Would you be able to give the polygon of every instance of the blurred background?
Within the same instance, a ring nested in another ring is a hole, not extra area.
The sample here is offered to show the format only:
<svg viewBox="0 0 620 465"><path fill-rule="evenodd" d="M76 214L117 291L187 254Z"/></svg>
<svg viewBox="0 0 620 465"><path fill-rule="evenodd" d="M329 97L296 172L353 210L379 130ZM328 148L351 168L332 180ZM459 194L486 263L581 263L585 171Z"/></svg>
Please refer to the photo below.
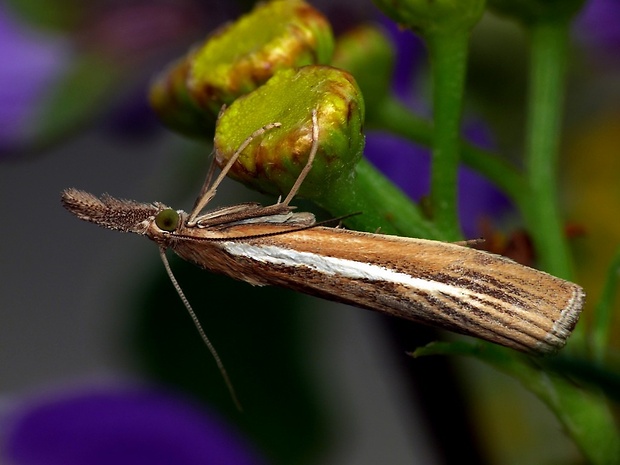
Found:
<svg viewBox="0 0 620 465"><path fill-rule="evenodd" d="M542 403L509 378L475 361L437 357L413 360L404 353L434 339L436 334L408 323L279 289L256 288L213 275L171 258L173 270L226 365L245 410L236 412L220 375L167 278L154 245L144 238L114 233L77 220L60 207L60 191L69 187L190 210L208 166L211 147L180 137L162 127L148 107L145 94L152 76L223 22L230 21L252 7L252 1L127 1L11 0L0 5L0 204L5 220L0 236L0 409L3 454L11 464L47 463L40 458L60 454L57 463L87 463L92 451L136 438L145 441L131 461L110 454L116 463L440 464L466 459L474 463L579 463L580 455ZM612 255L620 240L620 224L615 217L620 205L620 79L620 7L612 0L591 0L574 25L562 160L565 215L581 236L574 242L579 279L595 302ZM472 42L468 119L482 123L497 151L518 158L526 80L527 39L513 22L488 14L476 29ZM337 35L362 22L376 21L409 58L416 57L408 66L411 106L424 113L429 107L427 67L421 45L383 18L370 1L312 2L331 21ZM221 206L246 201L273 202L228 180L214 201ZM385 135L368 133L368 149L386 147ZM184 432L182 451L154 438L176 438ZM427 155L420 147L393 146L395 151ZM206 439L202 421L218 430ZM212 440L215 445L201 456L200 446ZM159 423L166 426L149 436L145 432ZM183 405L191 405L192 421L184 414ZM153 456L139 454L147 449L162 450ZM147 416L135 406L150 405ZM51 439L42 423L55 432Z"/></svg>

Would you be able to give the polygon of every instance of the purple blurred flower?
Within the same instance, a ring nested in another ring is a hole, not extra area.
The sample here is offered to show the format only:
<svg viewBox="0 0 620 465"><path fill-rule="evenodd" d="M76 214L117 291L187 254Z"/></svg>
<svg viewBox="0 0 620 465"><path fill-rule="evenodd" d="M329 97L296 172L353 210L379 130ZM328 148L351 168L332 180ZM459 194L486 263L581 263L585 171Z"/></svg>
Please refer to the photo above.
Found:
<svg viewBox="0 0 620 465"><path fill-rule="evenodd" d="M29 137L32 129L30 125L36 114L36 105L45 95L47 89L59 76L66 66L70 58L68 43L61 38L35 31L18 22L4 6L0 6L0 54L3 64L0 68L0 158Z"/></svg>
<svg viewBox="0 0 620 465"><path fill-rule="evenodd" d="M425 46L421 38L414 34L409 30L398 27L393 21L384 16L381 16L381 23L387 31L394 46L396 60L394 66L394 73L392 81L392 90L395 96L404 104L418 112L424 114L428 114L428 104L422 99L420 94L417 89L421 75L421 71L425 69L427 61L427 56Z"/></svg>
<svg viewBox="0 0 620 465"><path fill-rule="evenodd" d="M75 128L104 114L106 127L123 136L149 135L158 126L146 98L146 88L152 75L171 59L207 33L238 10L237 2L224 3L213 0L186 0L175 2L167 0L130 0L123 2L110 2L106 0L94 0L74 5L58 4L56 13L59 17L70 16L74 21L67 22L72 29L55 36L43 33L18 20L6 6L0 6L0 54L4 63L0 68L0 156L36 145L40 142L54 141L72 132ZM60 87L64 91L63 100L70 109L61 108L57 110L46 107L48 98L55 95ZM45 133L46 140L39 140L39 124L49 128L41 118L42 113L47 119L54 118L53 128L57 133ZM100 75L85 73L82 67L84 58L97 64ZM76 70L81 82L69 84L62 80L77 77L72 72ZM68 96L78 103L73 106L66 93L76 88L82 90ZM110 79L96 79L103 75Z"/></svg>
<svg viewBox="0 0 620 465"><path fill-rule="evenodd" d="M368 131L366 140L365 157L406 193L411 198L418 201L429 194L430 182L430 150L415 145L401 138L388 134ZM480 228L482 220L490 218L499 218L511 211L511 204L507 197L493 186L490 182L474 171L464 166L459 171L458 189L459 195L459 216L461 227L466 238L476 238L481 236L483 232ZM484 131L479 127L474 127L473 131L480 133L475 141L485 146L480 134Z"/></svg>
<svg viewBox="0 0 620 465"><path fill-rule="evenodd" d="M242 437L221 419L203 407L173 393L141 387L108 388L88 389L56 396L49 395L33 403L28 403L12 414L9 422L4 427L4 460L15 465L142 465L200 465L217 464L256 465L265 463Z"/></svg>
<svg viewBox="0 0 620 465"><path fill-rule="evenodd" d="M620 1L616 0L589 0L586 4L582 12L577 19L575 25L575 32L578 40L594 51L598 51L616 58L620 55Z"/></svg>

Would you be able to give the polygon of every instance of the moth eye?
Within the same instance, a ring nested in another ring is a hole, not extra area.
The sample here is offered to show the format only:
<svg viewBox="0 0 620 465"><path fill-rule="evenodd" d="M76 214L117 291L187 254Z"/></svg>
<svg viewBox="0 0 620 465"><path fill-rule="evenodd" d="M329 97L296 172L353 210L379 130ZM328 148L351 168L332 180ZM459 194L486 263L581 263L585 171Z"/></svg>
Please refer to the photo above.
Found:
<svg viewBox="0 0 620 465"><path fill-rule="evenodd" d="M179 222L179 214L175 210L168 208L158 213L155 218L155 224L162 230L171 232L175 230L178 226Z"/></svg>

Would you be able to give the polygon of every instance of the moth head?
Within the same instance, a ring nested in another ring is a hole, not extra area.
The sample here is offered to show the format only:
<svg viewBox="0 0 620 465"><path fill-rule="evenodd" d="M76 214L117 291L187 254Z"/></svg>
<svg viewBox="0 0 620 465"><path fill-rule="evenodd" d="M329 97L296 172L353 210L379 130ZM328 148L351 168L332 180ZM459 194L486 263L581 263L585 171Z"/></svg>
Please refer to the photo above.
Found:
<svg viewBox="0 0 620 465"><path fill-rule="evenodd" d="M171 247L173 242L177 239L177 235L185 226L188 216L183 210L175 210L160 204L160 209L157 213L151 220L145 233L149 238L165 248Z"/></svg>
<svg viewBox="0 0 620 465"><path fill-rule="evenodd" d="M181 217L178 211L169 208L165 208L157 213L154 220L157 227L163 231L174 232L178 228L181 223Z"/></svg>

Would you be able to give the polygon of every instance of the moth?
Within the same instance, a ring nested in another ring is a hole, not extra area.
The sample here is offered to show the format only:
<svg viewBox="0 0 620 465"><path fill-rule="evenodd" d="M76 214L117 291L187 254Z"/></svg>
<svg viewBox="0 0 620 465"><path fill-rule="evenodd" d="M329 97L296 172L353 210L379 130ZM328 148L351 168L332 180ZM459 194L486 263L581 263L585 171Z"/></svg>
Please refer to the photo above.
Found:
<svg viewBox="0 0 620 465"><path fill-rule="evenodd" d="M67 189L62 194L62 205L79 218L107 228L146 236L158 245L163 262L171 280L228 382L224 369L170 269L165 253L170 248L180 257L205 269L259 286L274 285L415 321L479 338L524 352L551 353L563 347L577 322L586 297L581 287L538 270L524 266L503 257L452 243L361 232L319 225L311 213L295 211L290 204L310 169L319 144L319 126L315 110L312 115L312 145L306 165L286 198L268 206L246 203L203 212L219 185L241 153L253 139L280 124L274 123L255 131L234 153L212 184L213 165L190 214L159 203L142 203L105 196L99 197L77 189Z"/></svg>

